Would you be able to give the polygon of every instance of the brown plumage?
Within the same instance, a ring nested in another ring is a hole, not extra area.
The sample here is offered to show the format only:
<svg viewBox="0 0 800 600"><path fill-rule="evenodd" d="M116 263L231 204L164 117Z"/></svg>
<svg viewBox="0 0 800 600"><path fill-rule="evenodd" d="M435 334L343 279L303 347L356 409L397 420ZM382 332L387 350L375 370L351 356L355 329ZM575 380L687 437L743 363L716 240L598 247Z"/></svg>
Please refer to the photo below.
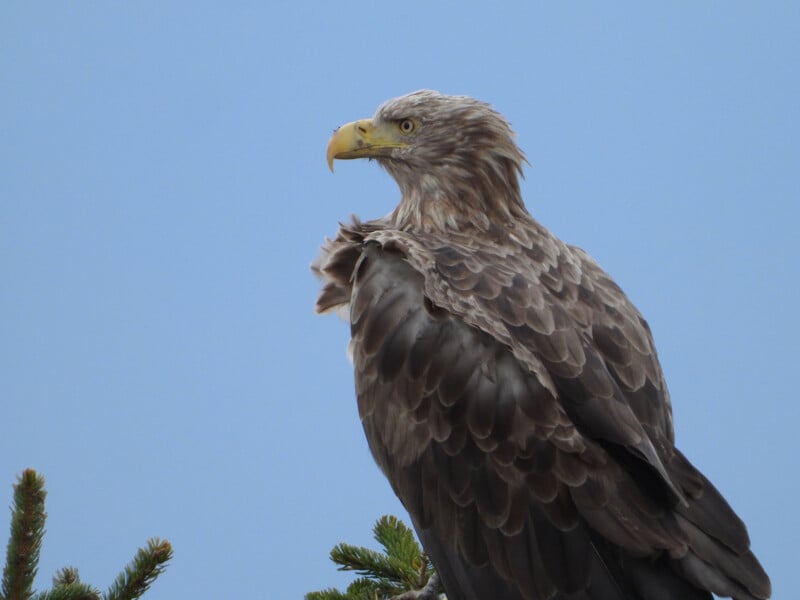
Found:
<svg viewBox="0 0 800 600"><path fill-rule="evenodd" d="M403 194L399 206L385 218L341 226L335 239L326 243L313 269L324 282L317 310L348 310L359 412L371 451L406 509L452 600L521 600L710 599L712 593L744 600L769 598L770 581L751 551L745 526L710 482L675 448L669 395L647 323L611 278L584 251L561 242L528 214L521 199L518 180L524 160L507 122L487 105L476 100L423 91L388 101L372 119L345 125L331 139L328 159L372 157L395 178Z"/></svg>

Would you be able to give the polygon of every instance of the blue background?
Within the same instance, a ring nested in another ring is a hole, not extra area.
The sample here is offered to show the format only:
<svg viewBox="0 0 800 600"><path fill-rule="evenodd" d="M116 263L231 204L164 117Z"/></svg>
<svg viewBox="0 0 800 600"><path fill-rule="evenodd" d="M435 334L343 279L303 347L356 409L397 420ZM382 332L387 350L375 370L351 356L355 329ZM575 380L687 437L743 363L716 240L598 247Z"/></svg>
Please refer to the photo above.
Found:
<svg viewBox="0 0 800 600"><path fill-rule="evenodd" d="M800 183L800 5L793 2L577 3L343 2L4 2L0 6L0 478L0 504L11 501L11 484L24 467L38 468L47 478L49 516L38 585L47 586L55 569L71 563L89 583L105 587L150 535L170 539L176 556L148 598L299 598L307 591L348 582L326 558L338 541L369 544L375 518L403 511L370 458L357 417L343 321L312 314L318 286L308 268L322 240L352 213L371 219L391 211L399 195L390 177L366 161L341 162L334 177L323 162L328 136L338 124L370 115L383 100L424 87L488 100L511 120L530 162L522 189L531 212L561 237L588 250L624 288L651 323L673 398L678 445L721 489L749 526L754 548L773 578L776 599L791 597L800 550L797 422Z"/></svg>

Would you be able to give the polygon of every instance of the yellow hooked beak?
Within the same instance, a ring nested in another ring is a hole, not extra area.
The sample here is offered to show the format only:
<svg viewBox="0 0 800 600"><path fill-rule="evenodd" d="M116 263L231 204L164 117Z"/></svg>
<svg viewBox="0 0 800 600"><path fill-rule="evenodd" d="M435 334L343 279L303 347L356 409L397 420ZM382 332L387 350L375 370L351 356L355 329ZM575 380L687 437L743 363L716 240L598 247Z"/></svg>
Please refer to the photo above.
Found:
<svg viewBox="0 0 800 600"><path fill-rule="evenodd" d="M391 149L407 147L407 143L400 138L400 134L394 123L383 123L376 125L372 119L364 119L343 125L336 130L330 140L327 149L327 163L333 173L333 159L376 158L382 156L386 156Z"/></svg>

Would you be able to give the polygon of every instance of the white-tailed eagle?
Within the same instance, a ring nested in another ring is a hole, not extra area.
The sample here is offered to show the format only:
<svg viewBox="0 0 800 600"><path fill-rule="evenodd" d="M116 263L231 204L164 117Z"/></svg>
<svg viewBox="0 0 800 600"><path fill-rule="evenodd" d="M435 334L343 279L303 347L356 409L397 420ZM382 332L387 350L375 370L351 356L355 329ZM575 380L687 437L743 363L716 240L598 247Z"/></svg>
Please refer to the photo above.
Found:
<svg viewBox="0 0 800 600"><path fill-rule="evenodd" d="M559 240L526 212L518 185L524 159L506 120L485 102L423 90L384 103L373 117L340 127L329 142L327 159L373 158L395 178L403 196L394 212L380 219L341 226L335 239L327 242L313 268L324 283L316 310L345 309L349 316L358 408L371 452L409 513L423 545L435 565L450 600L709 600L712 593L741 600L767 599L771 592L769 579L750 550L747 529L714 486L675 447L669 396L648 325L619 287L585 252Z"/></svg>

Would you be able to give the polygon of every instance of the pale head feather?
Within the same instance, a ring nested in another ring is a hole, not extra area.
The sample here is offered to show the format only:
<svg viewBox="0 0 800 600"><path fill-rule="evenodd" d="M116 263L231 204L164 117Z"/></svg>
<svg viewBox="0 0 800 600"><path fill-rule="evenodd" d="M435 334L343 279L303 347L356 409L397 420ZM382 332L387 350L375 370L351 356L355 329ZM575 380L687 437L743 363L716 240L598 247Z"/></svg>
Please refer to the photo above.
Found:
<svg viewBox="0 0 800 600"><path fill-rule="evenodd" d="M411 118L417 125L407 147L394 149L389 155L376 159L398 183L402 194L401 203L392 215L397 227L408 229L442 230L475 228L484 230L527 216L520 194L519 182L525 157L514 141L514 133L506 119L486 103L464 96L449 96L427 89L386 101L377 111L374 118L376 122L398 122Z"/></svg>

